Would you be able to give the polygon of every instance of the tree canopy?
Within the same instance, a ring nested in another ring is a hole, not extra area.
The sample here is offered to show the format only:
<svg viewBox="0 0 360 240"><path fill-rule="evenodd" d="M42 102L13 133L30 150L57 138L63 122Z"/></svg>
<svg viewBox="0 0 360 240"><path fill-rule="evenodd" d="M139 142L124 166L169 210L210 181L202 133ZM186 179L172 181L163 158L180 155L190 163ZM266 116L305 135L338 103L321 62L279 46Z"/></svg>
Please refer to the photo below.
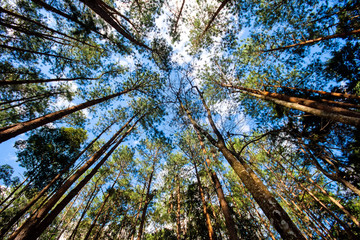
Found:
<svg viewBox="0 0 360 240"><path fill-rule="evenodd" d="M240 0L236 1L138 0L3 0L0 5L0 148L3 153L1 159L10 156L17 161L0 163L0 238L12 240L39 239L211 239L358 239L360 235L360 86L359 82L360 56L359 1L296 1ZM9 141L15 141L14 149L1 148ZM18 164L26 170L20 173L15 170Z"/></svg>

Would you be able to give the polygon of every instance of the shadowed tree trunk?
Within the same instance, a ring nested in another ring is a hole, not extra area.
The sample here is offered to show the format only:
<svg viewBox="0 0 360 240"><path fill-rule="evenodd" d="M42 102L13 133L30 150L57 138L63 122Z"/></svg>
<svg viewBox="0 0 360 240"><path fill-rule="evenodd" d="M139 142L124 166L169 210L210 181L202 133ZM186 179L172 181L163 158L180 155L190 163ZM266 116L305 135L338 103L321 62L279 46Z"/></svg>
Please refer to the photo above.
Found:
<svg viewBox="0 0 360 240"><path fill-rule="evenodd" d="M142 212L140 224L138 233L137 240L141 240L142 235L145 223L146 217L147 208L151 201L154 196L151 192L151 185L155 170L156 158L156 156L153 161L153 164L151 172L149 176L149 180L147 186L147 190L144 205Z"/></svg>
<svg viewBox="0 0 360 240"><path fill-rule="evenodd" d="M30 201L10 219L6 225L1 229L0 234L0 238L4 236L4 235L21 217L37 202L58 179L64 174L68 172L68 171L83 154L101 137L116 121L112 123L101 132L92 142L88 144L88 146L81 151L76 158L75 158L57 175L49 182L47 186L46 186Z"/></svg>
<svg viewBox="0 0 360 240"><path fill-rule="evenodd" d="M310 40L304 41L298 43L285 46L271 49L259 51L262 53L288 49L293 47L307 45L315 43L320 41L332 39L337 38L343 38L347 36L360 34L360 29L357 29L355 30L343 33L336 34L324 37L322 37Z"/></svg>
<svg viewBox="0 0 360 240"><path fill-rule="evenodd" d="M301 232L293 222L288 215L280 205L262 182L251 169L245 161L239 156L237 156L227 148L225 141L213 121L210 110L207 106L200 92L198 91L204 107L206 110L208 120L213 131L218 139L216 140L195 121L192 116L190 111L186 109L179 97L178 98L181 107L187 116L194 128L198 130L203 135L220 151L238 176L252 195L263 211L275 228L284 239L306 239Z"/></svg>
<svg viewBox="0 0 360 240"><path fill-rule="evenodd" d="M329 119L335 121L340 122L358 127L360 127L360 113L342 108L328 105L314 100L310 100L296 97L287 96L287 95L258 90L247 88L226 84L220 83L221 86L234 89L238 89L242 93L262 99L268 100L277 104L285 107L290 108L309 113L313 115Z"/></svg>
<svg viewBox="0 0 360 240"><path fill-rule="evenodd" d="M99 209L96 215L84 238L84 240L87 240L89 237L92 231L96 224L98 219L103 211L104 208L107 202L111 195L110 192L111 189L114 189L115 185L116 185L117 181L120 176L122 172L122 169L118 169L119 172L110 189L107 195L103 201L100 208Z"/></svg>
<svg viewBox="0 0 360 240"><path fill-rule="evenodd" d="M76 180L80 178L112 145L117 141L116 146L122 141L134 127L134 125L128 130L120 137L121 133L125 128L129 126L130 122L134 119L136 115L134 115L129 121L125 123L117 133L79 169L67 180L47 202L42 208L38 210L37 214L26 220L24 224L20 227L11 235L9 239L32 239L35 235L35 231L37 236L41 234L57 215L66 205L81 189L91 178L97 171L106 160L110 153L116 149L112 148L108 153L84 179L58 204L52 212L54 214L46 216L49 212L56 204L60 199ZM40 227L41 221L43 222L41 229ZM136 124L140 119L139 119L134 123Z"/></svg>
<svg viewBox="0 0 360 240"><path fill-rule="evenodd" d="M219 203L222 211L224 215L226 227L228 231L229 239L231 240L235 240L239 239L236 232L235 224L232 218L230 208L225 198L222 188L221 184L217 176L215 171L212 169L211 164L209 157L205 148L204 142L199 131L195 128L200 144L200 145L205 156L206 161L208 170L211 178L214 185L215 191L219 200Z"/></svg>
<svg viewBox="0 0 360 240"><path fill-rule="evenodd" d="M120 96L136 89L138 87L134 87L136 88L127 89L115 94L110 95L105 97L89 101L72 107L52 113L46 115L35 119L5 127L0 129L0 143L12 138L21 134L39 127L51 122L58 120L70 114L92 106L106 101L113 98Z"/></svg>

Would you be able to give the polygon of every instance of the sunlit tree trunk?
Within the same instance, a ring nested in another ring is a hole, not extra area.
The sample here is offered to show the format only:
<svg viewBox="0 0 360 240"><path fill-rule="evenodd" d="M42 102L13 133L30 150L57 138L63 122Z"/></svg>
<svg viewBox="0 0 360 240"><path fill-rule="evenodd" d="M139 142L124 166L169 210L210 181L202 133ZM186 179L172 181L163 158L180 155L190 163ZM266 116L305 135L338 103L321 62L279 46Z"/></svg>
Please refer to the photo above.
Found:
<svg viewBox="0 0 360 240"><path fill-rule="evenodd" d="M1 230L0 235L0 237L8 231L25 213L49 190L52 185L64 175L87 150L112 126L117 121L115 121L112 123L107 127L90 143L83 150L57 175L32 199L15 214Z"/></svg>
<svg viewBox="0 0 360 240"><path fill-rule="evenodd" d="M245 186L251 193L254 198L275 228L284 239L305 239L303 235L284 210L272 195L267 188L240 156L235 156L227 147L223 138L212 119L211 113L200 93L199 94L207 113L207 117L211 127L219 140L216 140L206 131L201 127L198 124L193 118L190 111L184 107L179 97L178 99L182 108L188 117L191 123L202 135L206 136L211 143L221 151L223 155Z"/></svg>
<svg viewBox="0 0 360 240"><path fill-rule="evenodd" d="M103 212L105 206L111 195L109 191L102 203L101 206L98 211L93 221L86 234L84 238L84 240L87 240L89 237L92 231L96 224L98 219ZM115 185L116 185L117 181L121 175L122 173L122 169L119 169L118 172L118 174L111 187L110 188L110 189L114 189Z"/></svg>
<svg viewBox="0 0 360 240"><path fill-rule="evenodd" d="M279 50L283 50L299 46L302 46L312 44L320 41L332 39L337 38L342 38L347 36L360 34L360 29L356 29L348 32L336 34L328 36L318 38L310 40L308 40L293 44L285 46L261 51L262 53L275 51Z"/></svg>
<svg viewBox="0 0 360 240"><path fill-rule="evenodd" d="M145 223L146 218L146 214L148 206L150 203L154 195L151 192L151 185L155 169L156 160L154 159L152 168L151 172L149 176L148 184L147 185L147 190L144 205L142 212L142 214L139 229L138 233L137 240L141 240L142 235Z"/></svg>
<svg viewBox="0 0 360 240"><path fill-rule="evenodd" d="M106 101L113 98L120 96L129 92L137 88L133 88L131 89L127 89L117 93L101 98L93 100L74 106L52 113L46 115L35 119L5 127L0 129L0 143L19 135L28 131L60 119L70 114L81 110L95 105Z"/></svg>
<svg viewBox="0 0 360 240"><path fill-rule="evenodd" d="M108 153L84 179L62 200L62 204L58 204L52 212L51 216L45 217L49 212L55 205L75 181L81 177L111 146L119 137L124 129L129 126L130 123L136 115L135 114L109 141L98 151L80 168L67 180L47 202L42 208L38 210L36 215L30 218L16 231L11 235L9 239L30 239L34 237L35 229L37 228L36 235L40 235L45 228L50 224L52 220L61 210L77 193L86 184L102 165L106 160L115 148L113 147ZM116 146L126 137L135 126L136 125L132 125L117 141ZM43 222L42 226L39 230L40 223ZM140 119L135 122L136 124Z"/></svg>
<svg viewBox="0 0 360 240"><path fill-rule="evenodd" d="M338 107L331 106L314 100L305 99L301 98L288 96L283 94L273 93L266 91L264 91L237 86L221 83L220 84L221 86L238 90L242 93L262 99L267 100L288 108L295 109L300 111L309 113L316 116L326 118L335 121L358 127L360 127L360 113L342 108Z"/></svg>
<svg viewBox="0 0 360 240"><path fill-rule="evenodd" d="M177 200L176 198L177 206L176 215L177 231L177 240L180 240L181 238L181 222L180 215L181 207L180 202L181 204L180 197L180 182L178 174L176 177L177 189Z"/></svg>
<svg viewBox="0 0 360 240"><path fill-rule="evenodd" d="M196 131L197 135L203 152L204 153L207 165L207 170L208 170L214 185L215 191L219 200L219 202L223 215L224 213L225 222L229 237L229 239L234 240L235 240L239 239L236 232L235 224L232 218L230 208L225 198L225 196L223 192L221 184L217 176L215 171L212 169L211 164L209 157L205 148L204 142L199 131L197 129ZM215 157L214 153L212 157Z"/></svg>
<svg viewBox="0 0 360 240"><path fill-rule="evenodd" d="M203 208L203 212L206 220L206 225L208 229L209 239L212 240L216 238L215 236L211 222L210 216L208 212L207 205L204 194L200 178L198 174L198 173L196 161L194 158L193 162L195 170L197 181L199 191L202 203Z"/></svg>

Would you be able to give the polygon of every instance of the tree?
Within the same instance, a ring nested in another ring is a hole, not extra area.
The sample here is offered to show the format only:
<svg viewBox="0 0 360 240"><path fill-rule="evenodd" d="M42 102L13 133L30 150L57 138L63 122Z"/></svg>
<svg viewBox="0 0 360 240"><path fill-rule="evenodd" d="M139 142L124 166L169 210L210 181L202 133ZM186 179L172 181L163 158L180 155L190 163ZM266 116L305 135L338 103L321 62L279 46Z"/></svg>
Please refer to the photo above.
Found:
<svg viewBox="0 0 360 240"><path fill-rule="evenodd" d="M93 0L3 0L0 5L0 140L6 165L0 166L1 192L0 238L9 239L187 239L358 239L359 233L360 208L359 119L359 1L303 1L229 1L143 0L127 1ZM20 183L16 178L23 173L12 172L12 153L4 148L17 142L19 163L26 167L24 180Z"/></svg>

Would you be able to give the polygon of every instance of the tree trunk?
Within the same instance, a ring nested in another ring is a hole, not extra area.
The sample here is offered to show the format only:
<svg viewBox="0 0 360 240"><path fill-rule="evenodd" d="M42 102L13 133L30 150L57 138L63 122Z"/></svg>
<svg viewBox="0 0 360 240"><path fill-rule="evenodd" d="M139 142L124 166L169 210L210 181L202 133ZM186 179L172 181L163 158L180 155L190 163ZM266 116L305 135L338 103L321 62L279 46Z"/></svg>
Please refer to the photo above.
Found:
<svg viewBox="0 0 360 240"><path fill-rule="evenodd" d="M144 209L143 207L142 214L139 229L137 240L141 240L142 235L144 226L145 224L147 208L151 201L154 195L150 192L151 190L151 185L153 177L155 170L156 159L154 159L153 163L152 170L149 176L149 180L148 182L146 195L144 205Z"/></svg>
<svg viewBox="0 0 360 240"><path fill-rule="evenodd" d="M110 192L109 192L103 201L101 206L96 215L84 238L84 240L87 240L89 237L91 233L91 232L95 226L97 221L101 214L110 196ZM116 183L122 172L122 169L118 169L118 174L111 187L110 188L110 189L114 189Z"/></svg>
<svg viewBox="0 0 360 240"><path fill-rule="evenodd" d="M287 89L296 90L304 92L318 93L319 94L333 97L342 98L356 99L360 100L360 96L352 94L342 93L332 92L328 92L319 90L307 89L291 87L274 85L266 85L264 86L278 88L283 88Z"/></svg>
<svg viewBox="0 0 360 240"><path fill-rule="evenodd" d="M114 143L121 133L130 123L136 115L135 115L126 123L122 127L106 144L104 144L102 148L98 151L79 169L64 183L42 208L38 211L36 215L30 218L10 236L9 240L14 239L27 239L30 235L32 231L45 217L48 213L56 204L60 199L76 180L80 178ZM129 130L123 135L122 139L128 134ZM105 161L105 157L101 162Z"/></svg>
<svg viewBox="0 0 360 240"><path fill-rule="evenodd" d="M228 88L237 89L242 93L262 99L268 100L282 106L289 108L295 109L300 111L307 112L313 115L344 123L358 127L360 127L360 113L346 109L338 107L331 106L314 100L310 100L296 97L291 97L286 95L253 89L236 86L229 84L227 84L216 82L221 86Z"/></svg>
<svg viewBox="0 0 360 240"><path fill-rule="evenodd" d="M53 121L58 120L70 114L92 106L116 97L120 96L136 89L137 87L132 88L124 90L118 93L114 94L101 98L93 100L88 101L84 103L62 110L52 113L46 115L26 122L20 123L5 127L0 129L0 143L5 141L16 136L44 125Z"/></svg>
<svg viewBox="0 0 360 240"><path fill-rule="evenodd" d="M344 229L348 235L349 238L355 240L356 238L354 234L351 230L351 228L348 224L343 221L330 210L322 201L318 198L308 189L300 183L296 181L296 179L289 173L287 169L284 169L285 173L297 183L297 184L301 189L309 194L311 198L313 198L316 203L317 203L337 221ZM267 166L266 167L267 169L272 172L273 176L274 175L285 187L286 185L279 176L277 176L272 169Z"/></svg>
<svg viewBox="0 0 360 240"><path fill-rule="evenodd" d="M61 225L61 229L62 229L60 233L57 237L56 240L60 240L62 235L67 229L68 226L75 217L79 211L81 209L82 209L84 201L83 200L76 209L75 213L73 214L72 215L68 221L67 221L64 226L63 223L65 222L65 218L67 215L69 211L77 200L79 193L72 202L67 208L66 212L64 213L60 222L57 226L56 228L60 228ZM89 194L88 192L87 196L87 198Z"/></svg>
<svg viewBox="0 0 360 240"><path fill-rule="evenodd" d="M224 139L216 127L212 118L211 113L199 91L200 97L206 110L209 123L218 139L217 141L206 131L199 126L192 116L189 110L184 107L179 97L181 107L187 115L191 123L202 135L206 136L211 143L221 151L223 155L252 195L275 228L284 239L305 239L303 235L284 210L257 176L253 172L243 159L239 156L236 157L226 146Z"/></svg>
<svg viewBox="0 0 360 240"><path fill-rule="evenodd" d="M21 15L18 14L10 11L1 7L0 8L0 12L3 12L16 18L18 18L28 22L30 22L51 32L56 33L65 37L69 38L78 42L80 42L90 46L92 46L86 43L85 43L82 41L65 34L54 29L50 28L49 27L38 22ZM39 0L34 0L32 0L36 2L37 1L39 2Z"/></svg>
<svg viewBox="0 0 360 240"><path fill-rule="evenodd" d="M7 202L15 193L29 178L29 176L27 177L22 181L24 182L22 182L16 186L14 190L3 200L1 201L0 206L1 206ZM4 210L3 208L0 212L1 214Z"/></svg>
<svg viewBox="0 0 360 240"><path fill-rule="evenodd" d="M111 124L100 133L92 142L88 144L88 146L81 151L76 158L75 158L57 175L30 201L16 213L14 217L11 218L5 226L1 229L0 234L0 238L22 217L36 202L40 199L55 182L73 166L78 159L103 135L116 121L115 121Z"/></svg>
<svg viewBox="0 0 360 240"><path fill-rule="evenodd" d="M97 182L96 182L93 190L90 195L90 196L80 217L77 221L77 223L71 234L68 238L69 240L74 239L76 238L76 234L80 224L85 215L87 211L91 205L94 199L98 193L100 189L101 188L97 186ZM99 177L98 181L100 179Z"/></svg>
<svg viewBox="0 0 360 240"><path fill-rule="evenodd" d="M263 99L268 100L277 104L285 107L290 108L309 113L313 115L329 119L358 127L360 127L360 113L353 111L348 110L343 108L330 106L329 105L312 100L294 97L290 97L282 94L272 93L266 91L262 91L248 88L240 87L221 83L221 86L241 90L239 91L248 95Z"/></svg>
<svg viewBox="0 0 360 240"><path fill-rule="evenodd" d="M181 208L180 201L180 182L178 174L176 177L177 187L177 210L176 215L177 231L177 240L180 240L181 238L181 229L180 212Z"/></svg>
<svg viewBox="0 0 360 240"><path fill-rule="evenodd" d="M310 157L308 159L313 163L315 167L327 177L332 180L338 182L342 184L349 189L359 196L360 196L360 189L355 186L336 173L330 173L323 168L316 159L316 158L306 146L302 143L301 144L302 146L301 151Z"/></svg>
<svg viewBox="0 0 360 240"><path fill-rule="evenodd" d="M143 43L134 38L124 27L120 25L115 21L113 16L107 10L104 6L108 6L100 0L79 0L82 2L92 10L98 15L106 22L110 25L118 32L135 45L141 46L142 47L148 50L152 51L152 49Z"/></svg>
<svg viewBox="0 0 360 240"><path fill-rule="evenodd" d="M74 78L65 78L47 79L36 79L28 80L10 81L0 81L0 86L15 85L25 84L34 83L41 83L54 82L67 81L86 80L98 80L102 77L100 76L101 77L91 78L82 77Z"/></svg>
<svg viewBox="0 0 360 240"><path fill-rule="evenodd" d="M77 20L77 18L75 18L63 12L40 0L32 0L32 1L48 10L65 18L80 25L81 26L86 29L88 29L90 28L82 22ZM99 32L94 29L90 29L93 32L97 34L102 36L104 38L108 39L107 36Z"/></svg>
<svg viewBox="0 0 360 240"><path fill-rule="evenodd" d="M136 215L135 220L132 226L133 228L132 232L131 230L130 239L133 240L134 238L134 237L136 230L137 222L140 215L140 213L142 206L143 200L143 196L141 195L140 203L139 204L138 211ZM147 183L145 180L143 189L142 192L143 195L145 192L146 187Z"/></svg>
<svg viewBox="0 0 360 240"><path fill-rule="evenodd" d="M360 29L357 29L355 30L343 33L336 34L328 36L305 41L298 43L285 46L271 49L259 51L262 53L288 49L293 47L307 45L315 43L320 41L332 39L337 38L343 38L347 36L360 34Z"/></svg>
<svg viewBox="0 0 360 240"><path fill-rule="evenodd" d="M68 58L63 56L51 54L42 52L34 51L29 49L25 49L12 46L4 45L5 44L0 44L0 48L8 49L10 50L22 52L26 52L40 55L44 55L45 56L58 58L70 61L76 61L76 60Z"/></svg>
<svg viewBox="0 0 360 240"><path fill-rule="evenodd" d="M203 207L203 211L206 221L206 225L208 229L209 239L212 240L216 238L212 226L210 216L207 209L207 204L205 199L203 190L200 178L198 174L197 165L196 166L196 161L197 160L193 159L193 162L195 170L197 180L198 184L199 191L202 202Z"/></svg>
<svg viewBox="0 0 360 240"><path fill-rule="evenodd" d="M198 41L200 41L206 33L210 27L213 22L220 12L230 0L223 0L222 2L216 11L212 16L205 28L204 30L198 39Z"/></svg>
<svg viewBox="0 0 360 240"><path fill-rule="evenodd" d="M295 165L290 161L287 161L288 165L289 164L294 168L300 173L304 175L308 181L319 189L323 194L329 198L331 202L332 202L342 211L354 222L356 226L360 227L359 221L357 220L355 216L350 213L339 201L335 199L323 188L318 184L311 178L305 173L304 173ZM286 168L275 158L274 157L274 161L285 170ZM270 152L269 152L265 150L267 149L263 148L266 153L270 156Z"/></svg>
<svg viewBox="0 0 360 240"><path fill-rule="evenodd" d="M222 211L224 215L226 227L228 232L229 239L232 240L238 240L237 232L235 226L235 224L232 218L230 208L225 198L221 184L217 176L216 172L212 169L211 164L209 157L205 148L204 142L199 131L195 129L203 152L204 153L207 165L207 169L211 177L212 181L214 185L215 191L219 200L219 203ZM213 153L213 157L215 157L214 155Z"/></svg>

